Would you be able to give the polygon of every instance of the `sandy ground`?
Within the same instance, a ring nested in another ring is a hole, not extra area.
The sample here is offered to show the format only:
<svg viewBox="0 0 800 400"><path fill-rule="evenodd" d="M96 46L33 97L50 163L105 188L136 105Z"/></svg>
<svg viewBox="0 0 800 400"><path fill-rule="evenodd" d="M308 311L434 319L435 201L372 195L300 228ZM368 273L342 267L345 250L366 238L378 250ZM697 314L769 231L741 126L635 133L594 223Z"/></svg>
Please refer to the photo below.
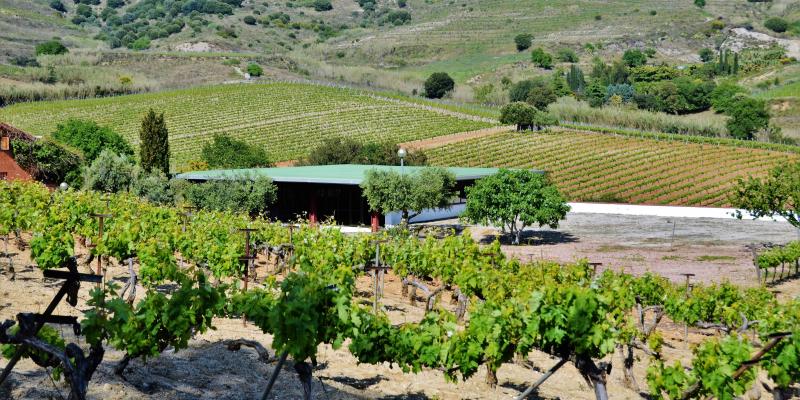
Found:
<svg viewBox="0 0 800 400"><path fill-rule="evenodd" d="M605 267L641 272L649 269L679 279L679 271L693 271L704 281L726 279L749 285L754 271L745 244L757 241L781 242L795 238L797 233L785 223L712 220L677 220L674 240L671 224L657 217L634 217L585 215L571 215L560 229L535 232L527 237L535 246L504 246L508 252L522 257L570 259L581 257L603 262ZM123 354L110 349L90 384L89 399L258 399L275 364L261 362L253 350L245 348L237 352L229 351L221 342L226 339L244 338L257 340L269 349L272 338L240 320L219 319L214 322L217 329L193 338L188 349L175 352L170 350L146 362L134 360L123 378L113 375L112 368ZM417 374L407 374L388 365L359 365L346 349L335 350L323 344L319 350L319 363L314 372L314 398L322 399L510 399L523 390L557 361L536 351L527 359L534 369L514 363L504 365L498 372L499 385L491 390L484 382L485 371L463 382L448 383L441 372L427 370ZM19 311L42 311L61 285L57 282L44 280L39 270L29 264L28 251L15 250L16 281L0 272L0 319L13 318ZM8 381L0 389L0 399L59 399L68 392L64 382L52 382L46 373L29 361L22 361L15 369ZM553 399L594 399L593 393L571 364L567 364L541 387L536 398ZM388 274L382 305L395 323L417 321L423 317L422 303L413 306L401 294L399 279ZM683 329L665 320L658 328L667 339L666 359L685 359L690 356L689 346L714 333L690 330L689 345L683 341ZM623 386L621 354L615 353L606 358L614 364L609 381L609 394L611 399L638 399L640 394ZM290 361L281 373L270 399L300 399L301 389ZM86 308L89 286L84 283L76 309L62 303L55 313L79 316ZM800 295L800 280L791 280L771 288L784 297ZM640 354L634 371L642 390L646 390L647 355ZM363 276L359 281L360 301L371 305L371 279ZM124 279L128 276L125 268L115 266L108 269L109 278ZM721 261L696 261L702 254L734 258ZM488 228L478 228L472 233L487 240L492 237ZM65 339L85 346L85 342L64 329ZM447 292L436 306L450 308L450 296ZM270 267L260 259L259 276L266 276ZM2 260L0 270L6 270Z"/></svg>

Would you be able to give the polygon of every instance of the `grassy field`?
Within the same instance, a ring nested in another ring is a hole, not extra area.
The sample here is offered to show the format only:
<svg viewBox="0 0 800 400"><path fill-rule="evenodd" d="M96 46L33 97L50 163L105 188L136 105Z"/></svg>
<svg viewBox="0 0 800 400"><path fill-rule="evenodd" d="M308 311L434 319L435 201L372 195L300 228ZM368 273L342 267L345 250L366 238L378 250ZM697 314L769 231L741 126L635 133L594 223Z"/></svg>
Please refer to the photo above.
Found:
<svg viewBox="0 0 800 400"><path fill-rule="evenodd" d="M526 133L508 132L448 145L427 151L432 164L446 166L507 167L544 169L570 200L676 205L713 206L727 206L730 189L739 177L763 175L773 166L784 160L797 160L799 155L779 152L723 145L688 143L676 141L665 141L592 133L559 130L551 133Z"/></svg>
<svg viewBox="0 0 800 400"><path fill-rule="evenodd" d="M487 127L492 123L482 122L445 110L367 94L359 91L306 84L284 83L211 86L191 89L97 99L20 104L0 109L0 119L33 134L48 135L54 131L57 124L70 118L90 119L113 128L133 144L138 145L138 131L143 115L151 108L164 112L169 129L173 169L182 170L190 161L199 159L201 147L216 133L227 134L264 147L275 161L298 159L327 137L345 135L361 140L403 142Z"/></svg>

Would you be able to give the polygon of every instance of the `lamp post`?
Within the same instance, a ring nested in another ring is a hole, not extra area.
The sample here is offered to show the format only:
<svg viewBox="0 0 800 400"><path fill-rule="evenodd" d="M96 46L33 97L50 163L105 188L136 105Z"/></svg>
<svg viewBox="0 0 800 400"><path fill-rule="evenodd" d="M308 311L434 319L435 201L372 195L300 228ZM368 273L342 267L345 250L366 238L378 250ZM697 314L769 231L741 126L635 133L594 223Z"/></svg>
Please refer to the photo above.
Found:
<svg viewBox="0 0 800 400"><path fill-rule="evenodd" d="M400 159L401 170L401 174L405 173L404 172L404 158L406 157L407 153L405 149L404 148L400 148L397 153L397 154Z"/></svg>

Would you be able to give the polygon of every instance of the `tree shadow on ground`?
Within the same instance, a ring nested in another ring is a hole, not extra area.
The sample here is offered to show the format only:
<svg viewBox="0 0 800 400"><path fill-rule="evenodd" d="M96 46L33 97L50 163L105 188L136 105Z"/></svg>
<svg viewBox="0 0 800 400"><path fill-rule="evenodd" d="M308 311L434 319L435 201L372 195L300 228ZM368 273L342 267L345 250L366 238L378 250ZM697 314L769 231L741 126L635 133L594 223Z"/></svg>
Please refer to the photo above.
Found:
<svg viewBox="0 0 800 400"><path fill-rule="evenodd" d="M541 231L525 230L520 237L520 245L553 245L578 242L579 238L567 232L553 231ZM489 235L485 235L480 239L480 243L485 244L493 243L498 238L502 245L513 245L514 236L508 233L505 234Z"/></svg>
<svg viewBox="0 0 800 400"><path fill-rule="evenodd" d="M428 400L432 398L421 392L417 392L415 393L410 393L399 395L391 395L375 398L378 400Z"/></svg>
<svg viewBox="0 0 800 400"><path fill-rule="evenodd" d="M515 390L521 393L528 389L529 384L521 384L507 381L499 384L502 387ZM546 397L542 397L535 391L529 395L526 399L531 399L540 400L549 399Z"/></svg>
<svg viewBox="0 0 800 400"><path fill-rule="evenodd" d="M387 381L389 379L382 375L378 375L373 377L360 379L345 376L323 377L322 380L329 380L361 390L367 389L369 387L379 383L383 381Z"/></svg>

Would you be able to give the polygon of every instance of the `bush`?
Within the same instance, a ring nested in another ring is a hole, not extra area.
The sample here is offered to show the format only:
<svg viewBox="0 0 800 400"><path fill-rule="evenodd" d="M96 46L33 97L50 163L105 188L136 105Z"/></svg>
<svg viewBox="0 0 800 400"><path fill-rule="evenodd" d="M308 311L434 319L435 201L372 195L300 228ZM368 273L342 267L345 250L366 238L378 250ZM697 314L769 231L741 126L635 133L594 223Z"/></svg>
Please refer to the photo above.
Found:
<svg viewBox="0 0 800 400"><path fill-rule="evenodd" d="M551 83L540 77L533 79L520 81L512 86L509 92L509 100L512 102L526 102L541 110L546 109L547 105L555 101L557 97Z"/></svg>
<svg viewBox="0 0 800 400"><path fill-rule="evenodd" d="M518 131L535 129L538 130L545 126L554 125L558 125L558 120L546 112L538 110L534 107L524 102L516 102L505 105L501 110L500 122L504 124L515 124Z"/></svg>
<svg viewBox="0 0 800 400"><path fill-rule="evenodd" d="M188 203L201 209L221 211L244 212L253 215L266 214L269 205L275 202L277 195L277 188L269 178L240 176L230 180L215 180L199 183L184 185L181 195ZM179 187L178 184L172 187Z"/></svg>
<svg viewBox="0 0 800 400"><path fill-rule="evenodd" d="M223 169L270 167L272 165L266 152L263 148L251 145L243 141L231 138L230 136L215 134L212 141L204 145L201 151L202 158L210 168Z"/></svg>
<svg viewBox="0 0 800 400"><path fill-rule="evenodd" d="M557 56L558 61L575 63L579 61L578 57L574 50L567 48L558 49Z"/></svg>
<svg viewBox="0 0 800 400"><path fill-rule="evenodd" d="M134 167L134 163L132 159L126 155L120 155L108 150L103 150L95 160L84 170L83 177L83 188L87 190L93 190L114 193L128 190L132 180L132 175Z"/></svg>
<svg viewBox="0 0 800 400"><path fill-rule="evenodd" d="M147 173L139 167L135 166L132 173L132 178L129 189L131 193L152 203L165 205L173 203L173 194L169 183L169 179L164 175L162 171L154 171Z"/></svg>
<svg viewBox="0 0 800 400"><path fill-rule="evenodd" d="M55 10L63 13L67 12L67 10L63 3L59 0L52 0L49 5L51 8Z"/></svg>
<svg viewBox="0 0 800 400"><path fill-rule="evenodd" d="M625 51L622 58L625 65L629 67L635 67L644 65L647 61L647 55L641 51L637 49L630 49Z"/></svg>
<svg viewBox="0 0 800 400"><path fill-rule="evenodd" d="M150 38L146 36L144 36L137 39L129 44L128 47L133 50L145 50L149 48L151 44Z"/></svg>
<svg viewBox="0 0 800 400"><path fill-rule="evenodd" d="M539 67L543 68L548 69L552 68L553 64L553 60L552 56L541 48L537 48L532 51L531 55L531 59L534 64Z"/></svg>
<svg viewBox="0 0 800 400"><path fill-rule="evenodd" d="M243 18L243 22L248 25L255 25L257 21L256 21L255 17L251 15L248 15Z"/></svg>
<svg viewBox="0 0 800 400"><path fill-rule="evenodd" d="M328 11L333 9L333 7L330 0L314 0L313 4L313 8L317 11Z"/></svg>
<svg viewBox="0 0 800 400"><path fill-rule="evenodd" d="M783 33L788 29L789 25L787 21L781 18L777 17L767 19L764 23L764 26L769 29L775 32L779 33Z"/></svg>
<svg viewBox="0 0 800 400"><path fill-rule="evenodd" d="M706 0L694 0L694 4L698 7L703 8L706 4Z"/></svg>
<svg viewBox="0 0 800 400"><path fill-rule="evenodd" d="M523 33L515 36L514 40L516 47L517 51L523 51L529 49L532 44L533 35L528 33Z"/></svg>
<svg viewBox="0 0 800 400"><path fill-rule="evenodd" d="M591 81L587 88L586 93L586 98L592 108L599 107L603 105L605 101L605 97L607 89L599 80L596 79Z"/></svg>
<svg viewBox="0 0 800 400"><path fill-rule="evenodd" d="M133 156L133 149L121 136L109 128L100 126L93 121L74 119L70 119L62 124L58 124L56 130L53 134L53 138L58 141L71 146L81 151L86 161L90 162L97 158L102 151L107 149L117 154Z"/></svg>
<svg viewBox="0 0 800 400"><path fill-rule="evenodd" d="M250 76L257 77L261 76L263 73L263 69L259 65L254 63L250 63L247 67L247 72Z"/></svg>
<svg viewBox="0 0 800 400"><path fill-rule="evenodd" d="M702 62L709 62L713 60L715 56L715 55L714 51L708 48L704 48L700 50L698 54Z"/></svg>
<svg viewBox="0 0 800 400"><path fill-rule="evenodd" d="M392 10L386 15L385 20L387 22L397 26L402 25L408 23L411 19L411 15L408 11L402 10Z"/></svg>
<svg viewBox="0 0 800 400"><path fill-rule="evenodd" d="M79 4L76 8L76 15L79 16L86 18L93 16L93 12L91 7L85 4Z"/></svg>
<svg viewBox="0 0 800 400"><path fill-rule="evenodd" d="M56 40L52 40L35 45L35 52L37 56L42 55L59 55L63 54L68 53L69 50L60 42Z"/></svg>
<svg viewBox="0 0 800 400"><path fill-rule="evenodd" d="M609 103L610 99L615 96L619 96L619 97L623 103L629 103L633 101L635 92L633 87L628 84L612 84L607 87L606 92L605 99L605 103Z"/></svg>
<svg viewBox="0 0 800 400"><path fill-rule="evenodd" d="M454 89L455 82L453 80L446 72L438 72L430 75L424 84L425 96L429 98L441 98Z"/></svg>
<svg viewBox="0 0 800 400"><path fill-rule="evenodd" d="M407 1L405 0L397 0L397 4L399 8L405 8L407 5Z"/></svg>
<svg viewBox="0 0 800 400"><path fill-rule="evenodd" d="M48 140L38 140L31 142L23 140L11 140L11 151L16 162L35 179L49 183L60 183L66 181L72 186L73 182L67 178L76 174L82 162L81 157L63 146Z"/></svg>

